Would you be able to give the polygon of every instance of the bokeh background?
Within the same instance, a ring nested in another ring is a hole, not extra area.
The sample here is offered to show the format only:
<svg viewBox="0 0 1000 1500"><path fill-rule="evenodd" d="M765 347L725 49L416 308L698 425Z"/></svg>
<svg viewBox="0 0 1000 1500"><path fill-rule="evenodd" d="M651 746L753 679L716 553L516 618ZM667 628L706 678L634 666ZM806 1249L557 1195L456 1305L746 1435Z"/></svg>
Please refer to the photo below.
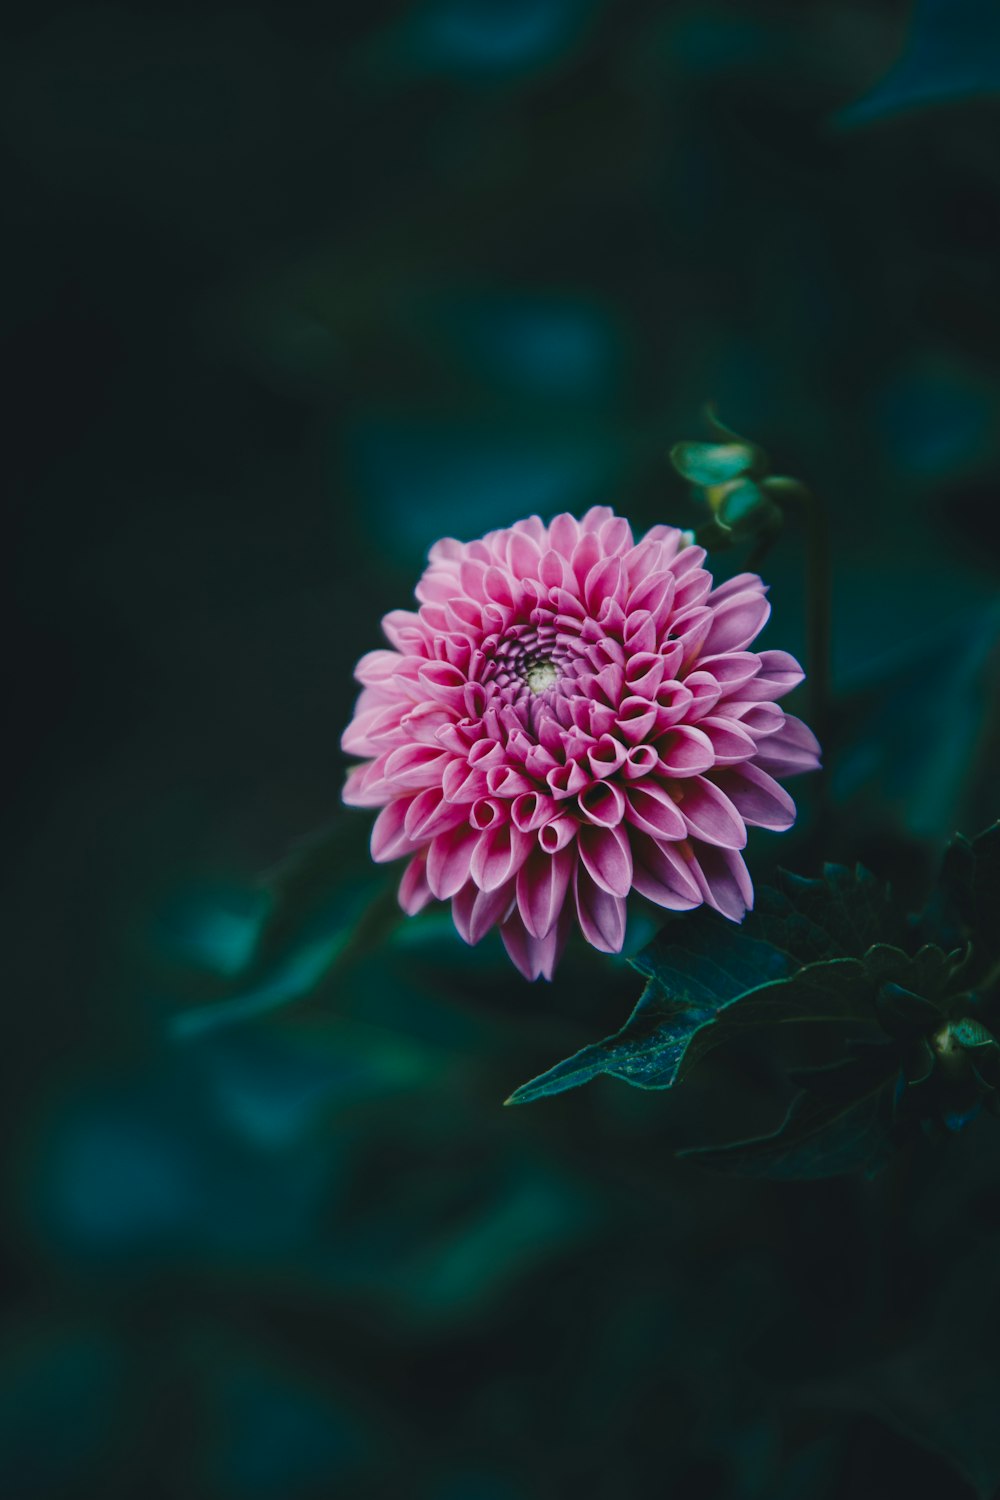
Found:
<svg viewBox="0 0 1000 1500"><path fill-rule="evenodd" d="M377 642L381 612L405 604L430 543L608 500L639 525L700 519L665 455L676 439L700 437L705 399L823 497L833 530L835 719L827 819L806 788L798 833L754 841L755 870L861 858L915 902L955 828L973 833L997 815L1000 411L1000 11L988 0L676 0L417 0L413 3L70 6L42 0L7 17L0 110L8 268L0 290L8 373L3 449L10 581L3 1081L6 1159L0 1487L5 1498L559 1500L565 1496L788 1500L916 1494L989 1497L1000 1480L1000 1197L996 1122L875 1180L776 1186L715 1177L672 1156L733 1098L773 1119L775 1082L761 1058L716 1061L676 1099L604 1081L532 1109L500 1109L511 1088L623 1020L640 987L626 964L572 955L556 985L528 987L491 942L469 953L438 919L391 928L363 817L337 812L354 660ZM792 526L769 558L772 645L805 650L802 538ZM290 856L275 894L260 878L317 827L328 834Z"/></svg>

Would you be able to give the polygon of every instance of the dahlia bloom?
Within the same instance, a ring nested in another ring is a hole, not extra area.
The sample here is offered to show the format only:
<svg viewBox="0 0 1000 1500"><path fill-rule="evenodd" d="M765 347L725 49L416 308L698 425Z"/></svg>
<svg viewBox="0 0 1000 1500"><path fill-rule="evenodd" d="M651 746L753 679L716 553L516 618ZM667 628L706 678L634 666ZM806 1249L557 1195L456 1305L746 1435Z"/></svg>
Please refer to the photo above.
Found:
<svg viewBox="0 0 1000 1500"><path fill-rule="evenodd" d="M462 939L475 944L497 923L510 958L528 979L551 976L575 920L588 943L607 953L622 950L627 896L634 889L668 911L685 911L705 903L737 922L752 904L753 890L741 853L749 826L786 830L795 820L795 803L774 778L817 768L819 745L809 729L775 702L804 678L798 663L784 652L747 650L770 615L761 578L746 572L715 588L702 550L675 527L656 525L636 544L627 520L596 506L579 520L562 513L547 526L535 516L473 542L438 541L416 590L419 609L386 614L382 626L392 648L366 653L355 671L363 690L342 741L344 752L365 760L349 772L343 798L351 806L381 808L370 841L375 861L408 858L398 900L413 915L434 897L449 901Z"/></svg>

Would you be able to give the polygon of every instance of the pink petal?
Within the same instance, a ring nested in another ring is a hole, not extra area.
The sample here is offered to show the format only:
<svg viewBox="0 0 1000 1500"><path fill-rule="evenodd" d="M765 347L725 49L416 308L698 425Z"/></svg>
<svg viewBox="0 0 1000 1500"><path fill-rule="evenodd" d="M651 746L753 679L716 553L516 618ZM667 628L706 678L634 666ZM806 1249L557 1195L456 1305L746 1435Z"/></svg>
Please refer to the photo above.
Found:
<svg viewBox="0 0 1000 1500"><path fill-rule="evenodd" d="M711 741L705 733L691 725L678 725L668 731L657 743L659 754L659 768L663 775L674 778L686 778L697 775L715 764L715 753Z"/></svg>
<svg viewBox="0 0 1000 1500"><path fill-rule="evenodd" d="M762 656L753 652L742 651L725 653L715 656L701 656L698 664L699 670L710 674L719 684L725 695L735 694L738 689L743 697L750 697L750 693L742 693L743 687L760 674Z"/></svg>
<svg viewBox="0 0 1000 1500"><path fill-rule="evenodd" d="M618 711L617 718L618 731L622 739L629 745L639 743L647 737L657 720L657 705L647 699L637 696L632 696L624 699Z"/></svg>
<svg viewBox="0 0 1000 1500"><path fill-rule="evenodd" d="M719 603L736 595L747 593L763 593L764 586L759 575L753 573L745 572L736 575L714 588L711 597L712 605Z"/></svg>
<svg viewBox="0 0 1000 1500"><path fill-rule="evenodd" d="M633 886L635 890L656 904L668 910L689 910L701 904L703 899L700 886L695 879L684 851L690 852L690 846L655 841L640 832L633 834Z"/></svg>
<svg viewBox="0 0 1000 1500"><path fill-rule="evenodd" d="M577 840L579 856L594 882L613 896L626 897L629 893L632 882L632 861L630 844L626 831L619 827L581 826Z"/></svg>
<svg viewBox="0 0 1000 1500"><path fill-rule="evenodd" d="M626 758L626 750L619 740L610 735L603 735L596 745L587 752L587 759L594 776L600 779L613 775L622 765Z"/></svg>
<svg viewBox="0 0 1000 1500"><path fill-rule="evenodd" d="M530 791L516 797L511 807L511 820L516 828L524 832L533 832L556 816L556 806L552 798L540 792Z"/></svg>
<svg viewBox="0 0 1000 1500"><path fill-rule="evenodd" d="M695 849L696 857L690 867L701 889L705 902L734 922L740 922L753 904L753 890L748 871L741 856L733 850L699 843Z"/></svg>
<svg viewBox="0 0 1000 1500"><path fill-rule="evenodd" d="M432 898L432 894L426 878L426 855L422 852L413 858L406 867L399 886L398 897L400 906L407 915L415 915L425 907Z"/></svg>
<svg viewBox="0 0 1000 1500"><path fill-rule="evenodd" d="M815 736L803 722L791 715L786 715L783 728L758 744L756 763L776 775L784 776L798 774L819 768L821 749Z"/></svg>
<svg viewBox="0 0 1000 1500"><path fill-rule="evenodd" d="M386 779L394 782L401 787L423 787L439 784L445 767L449 760L448 753L435 746L414 742L401 746L389 755L385 768Z"/></svg>
<svg viewBox="0 0 1000 1500"><path fill-rule="evenodd" d="M643 784L630 787L627 798L626 820L635 827L657 839L666 840L681 840L687 837L688 830L687 825L676 804L667 791L656 783L647 780Z"/></svg>
<svg viewBox="0 0 1000 1500"><path fill-rule="evenodd" d="M505 919L514 903L514 883L513 881L492 891L482 891L472 881L456 894L452 902L452 913L456 928L464 941L471 945L477 944L496 923Z"/></svg>
<svg viewBox="0 0 1000 1500"><path fill-rule="evenodd" d="M432 841L427 851L426 866L426 878L430 889L437 898L444 900L452 898L469 881L472 855L481 835L464 823L446 833L438 834Z"/></svg>
<svg viewBox="0 0 1000 1500"><path fill-rule="evenodd" d="M512 878L527 858L535 844L535 839L529 834L523 833L508 823L494 828L490 828L479 836L472 854L470 870L473 879L480 888L486 891L497 889Z"/></svg>
<svg viewBox="0 0 1000 1500"><path fill-rule="evenodd" d="M741 690L740 696L747 699L754 698L776 699L786 694L803 681L805 673L794 657L783 651L762 651L759 655L761 666L752 683Z"/></svg>
<svg viewBox="0 0 1000 1500"><path fill-rule="evenodd" d="M574 889L578 919L583 936L591 945L603 952L620 953L624 941L626 908L624 899L610 894L594 882L579 862L574 874Z"/></svg>
<svg viewBox="0 0 1000 1500"><path fill-rule="evenodd" d="M651 774L657 768L659 757L654 745L639 745L631 748L628 752L622 769L624 777L629 781L633 781Z"/></svg>
<svg viewBox="0 0 1000 1500"><path fill-rule="evenodd" d="M342 799L346 805L353 807L379 807L384 805L387 796L381 776L373 778L372 771L376 762L366 762L365 764L353 767L348 774L342 793Z"/></svg>
<svg viewBox="0 0 1000 1500"><path fill-rule="evenodd" d="M566 559L570 558L580 537L580 529L577 520L567 513L562 513L554 518L549 528L549 541L552 548Z"/></svg>
<svg viewBox="0 0 1000 1500"><path fill-rule="evenodd" d="M626 810L626 801L623 793L613 782L601 781L590 786L579 794L577 802L582 817L590 824L613 827L621 822Z"/></svg>
<svg viewBox="0 0 1000 1500"><path fill-rule="evenodd" d="M785 831L795 822L796 810L793 799L774 779L757 765L747 763L715 774L713 779L733 804L747 825L762 827L776 831Z"/></svg>
<svg viewBox="0 0 1000 1500"><path fill-rule="evenodd" d="M466 810L447 801L439 787L431 787L422 791L409 802L405 818L405 828L407 837L416 843L426 840L455 826L466 821Z"/></svg>
<svg viewBox="0 0 1000 1500"><path fill-rule="evenodd" d="M533 980L541 977L550 980L567 941L571 926L571 910L568 906L561 917L541 940L530 934L516 912L512 912L501 928L501 936L509 956L526 979Z"/></svg>
<svg viewBox="0 0 1000 1500"><path fill-rule="evenodd" d="M712 624L703 644L703 654L714 654L740 650L757 636L769 617L770 606L766 598L757 590L747 590L728 597L714 610Z"/></svg>
<svg viewBox="0 0 1000 1500"><path fill-rule="evenodd" d="M404 823L412 798L399 798L392 801L378 814L372 829L370 846L372 859L377 862L387 862L406 854L415 852L413 844L406 833Z"/></svg>
<svg viewBox="0 0 1000 1500"><path fill-rule="evenodd" d="M525 926L531 935L541 939L549 932L563 908L576 857L575 850L567 847L553 855L546 854L540 849L536 849L518 872L516 880L517 904Z"/></svg>
<svg viewBox="0 0 1000 1500"><path fill-rule="evenodd" d="M583 597L589 611L595 615L602 602L610 598L620 601L624 591L621 560L617 557L604 557L589 570L583 585Z"/></svg>
<svg viewBox="0 0 1000 1500"><path fill-rule="evenodd" d="M756 753L757 746L755 740L737 721L715 716L709 716L699 721L699 727L710 739L714 753L716 765L733 765L748 759Z"/></svg>
<svg viewBox="0 0 1000 1500"><path fill-rule="evenodd" d="M654 652L646 652L634 655L626 663L624 673L629 694L642 699L650 699L654 698L664 678L665 662L661 654Z"/></svg>
<svg viewBox="0 0 1000 1500"><path fill-rule="evenodd" d="M391 683L404 666L406 659L399 652L383 649L371 650L362 656L355 667L354 674L357 681L365 685Z"/></svg>
<svg viewBox="0 0 1000 1500"><path fill-rule="evenodd" d="M691 834L707 843L737 849L744 847L747 840L746 826L736 809L723 792L708 779L697 775L684 783L679 800L679 807Z"/></svg>
<svg viewBox="0 0 1000 1500"><path fill-rule="evenodd" d="M553 854L566 847L577 836L578 826L576 819L569 815L560 815L541 827L537 833L537 839L540 847L548 854Z"/></svg>

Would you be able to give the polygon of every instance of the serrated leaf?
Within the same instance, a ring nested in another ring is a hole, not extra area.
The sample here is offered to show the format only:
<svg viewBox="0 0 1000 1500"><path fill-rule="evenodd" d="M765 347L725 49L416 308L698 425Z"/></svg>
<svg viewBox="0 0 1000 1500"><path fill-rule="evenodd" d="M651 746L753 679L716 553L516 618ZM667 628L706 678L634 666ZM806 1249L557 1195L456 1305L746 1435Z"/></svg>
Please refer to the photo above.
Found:
<svg viewBox="0 0 1000 1500"><path fill-rule="evenodd" d="M721 1147L690 1149L680 1153L712 1168L732 1174L790 1180L827 1177L865 1170L871 1176L885 1165L893 1147L881 1119L882 1091L896 1068L895 1055L889 1047L872 1048L873 1056L862 1061L853 1059L829 1069L812 1071L809 1090L796 1095L782 1124L773 1134Z"/></svg>
<svg viewBox="0 0 1000 1500"><path fill-rule="evenodd" d="M760 890L757 907L738 928L706 909L671 923L632 963L650 980L632 1015L618 1032L584 1049L513 1092L508 1103L526 1103L576 1087L604 1073L648 1090L670 1088L706 1053L741 1034L775 1025L846 1025L854 1029L876 1023L872 989L861 956L880 923L894 924L887 890L864 870L850 872L830 865L818 881L782 875L782 890Z"/></svg>

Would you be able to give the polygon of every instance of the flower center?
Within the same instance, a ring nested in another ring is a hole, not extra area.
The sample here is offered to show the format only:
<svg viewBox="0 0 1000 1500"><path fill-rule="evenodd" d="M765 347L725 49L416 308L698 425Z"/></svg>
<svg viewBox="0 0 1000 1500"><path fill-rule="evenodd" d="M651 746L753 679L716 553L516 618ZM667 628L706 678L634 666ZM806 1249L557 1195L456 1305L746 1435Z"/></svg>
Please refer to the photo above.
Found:
<svg viewBox="0 0 1000 1500"><path fill-rule="evenodd" d="M555 664L548 660L536 660L528 665L524 673L524 680L530 691L537 696L553 686L557 680L558 674Z"/></svg>

